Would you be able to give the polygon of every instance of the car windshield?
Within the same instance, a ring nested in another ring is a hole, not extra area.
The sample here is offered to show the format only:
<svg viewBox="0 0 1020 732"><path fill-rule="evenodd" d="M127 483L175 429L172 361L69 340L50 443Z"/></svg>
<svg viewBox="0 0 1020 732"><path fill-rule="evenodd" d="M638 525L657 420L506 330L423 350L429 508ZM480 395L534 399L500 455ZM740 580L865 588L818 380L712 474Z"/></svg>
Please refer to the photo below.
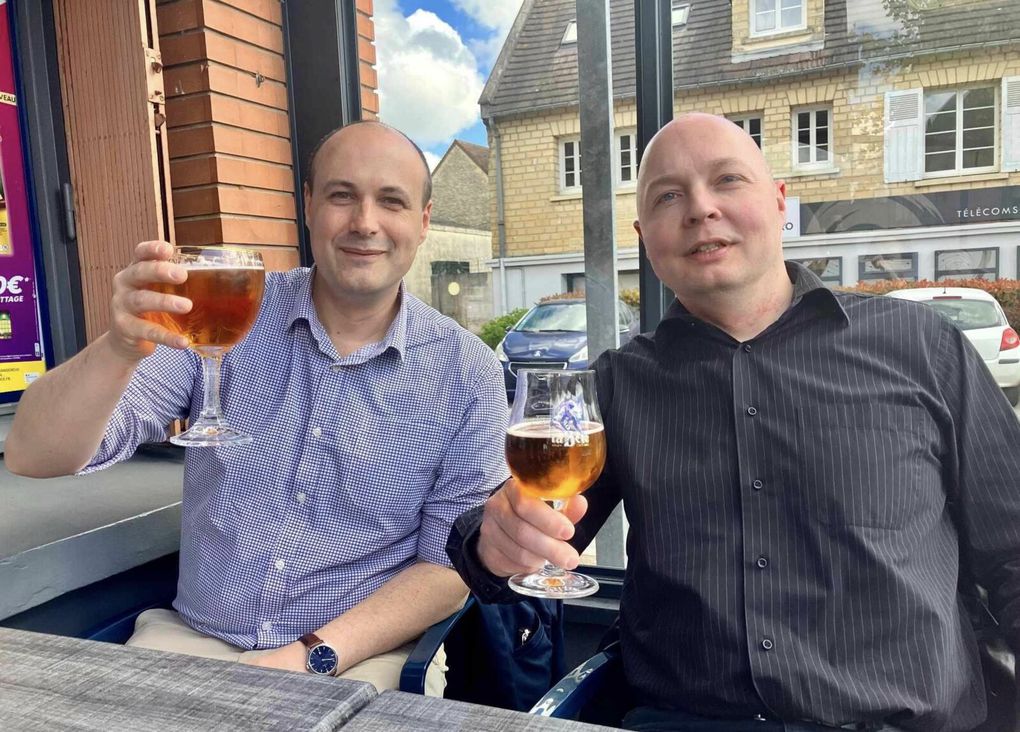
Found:
<svg viewBox="0 0 1020 732"><path fill-rule="evenodd" d="M933 300L927 302L941 314L962 330L968 330L1000 326L1002 324L998 312L993 303L980 300L954 299L956 300Z"/></svg>
<svg viewBox="0 0 1020 732"><path fill-rule="evenodd" d="M564 302L562 303L544 303L537 306L529 313L525 317L515 329L519 331L532 332L586 332L586 311L584 302Z"/></svg>

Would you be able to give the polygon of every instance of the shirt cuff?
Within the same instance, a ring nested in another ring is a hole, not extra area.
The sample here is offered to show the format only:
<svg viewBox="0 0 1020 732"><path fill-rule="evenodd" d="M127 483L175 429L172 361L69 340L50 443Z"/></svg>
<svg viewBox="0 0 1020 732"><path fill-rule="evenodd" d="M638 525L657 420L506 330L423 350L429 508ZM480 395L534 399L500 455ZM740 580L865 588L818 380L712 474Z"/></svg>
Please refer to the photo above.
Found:
<svg viewBox="0 0 1020 732"><path fill-rule="evenodd" d="M506 577L500 577L488 571L478 557L477 544L485 505L480 505L464 513L455 521L447 542L446 551L455 568L476 598L483 603L512 603L520 600L524 597L509 588Z"/></svg>

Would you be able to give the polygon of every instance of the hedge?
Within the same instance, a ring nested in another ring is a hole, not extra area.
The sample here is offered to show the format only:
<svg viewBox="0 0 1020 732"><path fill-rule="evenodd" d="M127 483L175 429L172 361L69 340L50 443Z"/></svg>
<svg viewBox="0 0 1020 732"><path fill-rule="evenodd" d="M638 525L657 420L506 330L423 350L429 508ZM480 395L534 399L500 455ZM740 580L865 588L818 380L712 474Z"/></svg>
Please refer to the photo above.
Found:
<svg viewBox="0 0 1020 732"><path fill-rule="evenodd" d="M1011 325L1020 328L1020 281L1011 279L987 280L976 278L948 279L937 282L928 280L910 281L901 279L879 280L863 283L850 287L839 288L847 291L881 295L896 290L929 287L964 287L984 290L992 295L1001 305Z"/></svg>
<svg viewBox="0 0 1020 732"><path fill-rule="evenodd" d="M507 328L511 327L517 323L530 308L520 307L504 315L491 320L482 325L479 331L479 336L489 347L494 349L503 338L506 333Z"/></svg>

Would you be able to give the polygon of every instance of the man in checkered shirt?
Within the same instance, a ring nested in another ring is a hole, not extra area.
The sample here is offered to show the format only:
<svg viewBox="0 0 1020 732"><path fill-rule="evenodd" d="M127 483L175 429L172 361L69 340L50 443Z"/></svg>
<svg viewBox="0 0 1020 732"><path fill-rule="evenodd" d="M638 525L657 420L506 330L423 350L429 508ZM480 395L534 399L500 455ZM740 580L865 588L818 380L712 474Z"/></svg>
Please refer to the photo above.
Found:
<svg viewBox="0 0 1020 732"><path fill-rule="evenodd" d="M223 357L221 385L222 406L231 423L255 438L249 447L188 448L184 481L180 579L174 608L149 611L139 617L131 644L298 671L312 670L309 633L336 653L324 672L372 681L379 689L397 687L401 665L420 633L461 606L467 591L443 551L454 518L486 498L507 476L502 453L507 408L501 371L494 354L481 341L403 290L402 281L427 233L431 212L431 177L422 152L401 133L377 122L353 124L326 137L314 153L303 197L315 267L268 274L262 308L248 337ZM134 262L115 277L111 329L71 360L39 379L24 395L6 445L6 461L12 472L39 477L95 471L130 456L141 442L162 441L172 420L196 416L202 407L203 376L200 360L184 339L141 318L146 311L188 311L191 301L145 289L152 282L181 282L187 273L167 261L173 248L163 241L138 244ZM442 657L428 671L428 691L442 693Z"/></svg>

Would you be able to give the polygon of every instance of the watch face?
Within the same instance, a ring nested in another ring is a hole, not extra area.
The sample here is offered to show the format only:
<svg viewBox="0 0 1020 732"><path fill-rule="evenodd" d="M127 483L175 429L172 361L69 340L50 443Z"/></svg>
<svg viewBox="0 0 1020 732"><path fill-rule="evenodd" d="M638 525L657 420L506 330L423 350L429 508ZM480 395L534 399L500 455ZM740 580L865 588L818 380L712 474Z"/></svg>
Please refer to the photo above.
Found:
<svg viewBox="0 0 1020 732"><path fill-rule="evenodd" d="M336 669L338 662L338 657L336 652L329 645L321 644L308 651L308 666L313 673L325 675L332 674Z"/></svg>

